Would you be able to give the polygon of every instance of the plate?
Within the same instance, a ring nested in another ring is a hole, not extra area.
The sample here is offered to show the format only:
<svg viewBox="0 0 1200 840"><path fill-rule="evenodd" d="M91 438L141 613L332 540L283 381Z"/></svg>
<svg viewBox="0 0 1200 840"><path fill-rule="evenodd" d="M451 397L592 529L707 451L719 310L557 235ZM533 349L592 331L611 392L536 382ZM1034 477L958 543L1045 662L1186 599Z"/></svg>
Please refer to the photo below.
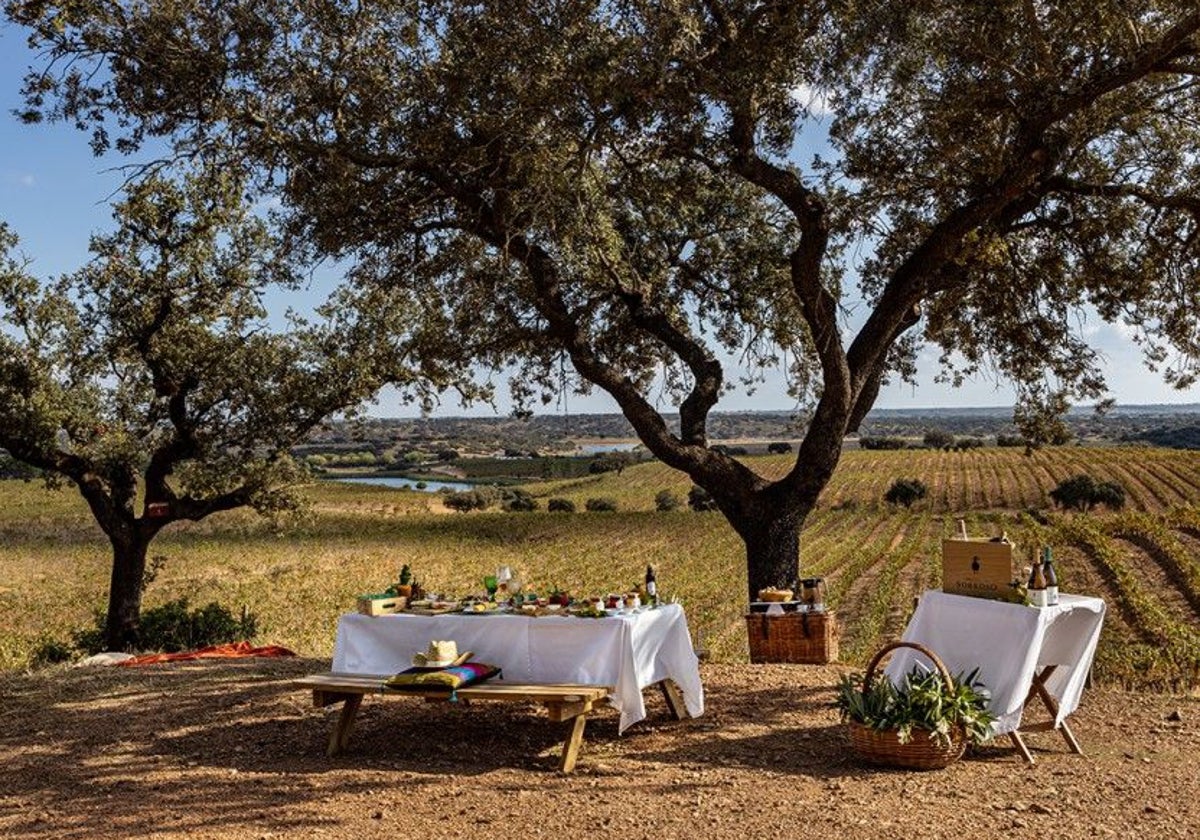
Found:
<svg viewBox="0 0 1200 840"><path fill-rule="evenodd" d="M485 604L481 603L465 607L462 611L465 614L490 614L500 612L499 606L494 604Z"/></svg>

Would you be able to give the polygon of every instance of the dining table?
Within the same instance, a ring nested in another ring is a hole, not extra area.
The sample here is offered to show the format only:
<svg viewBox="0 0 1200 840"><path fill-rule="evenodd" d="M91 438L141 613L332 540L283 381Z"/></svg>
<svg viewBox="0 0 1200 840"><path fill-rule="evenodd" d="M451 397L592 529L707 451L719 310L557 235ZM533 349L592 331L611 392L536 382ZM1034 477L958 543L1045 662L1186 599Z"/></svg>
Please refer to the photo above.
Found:
<svg viewBox="0 0 1200 840"><path fill-rule="evenodd" d="M371 616L355 613L342 615L338 622L332 668L335 673L387 675L411 668L415 654L426 650L431 640L453 640L460 652L472 651L473 660L501 667L503 679L518 683L547 684L589 684L611 686L608 703L619 712L619 733L646 717L643 689L669 680L680 693L688 717L698 717L704 713L704 691L684 609L678 604L664 604L597 618L566 615L531 615L507 612L457 612L435 615L404 613Z"/></svg>

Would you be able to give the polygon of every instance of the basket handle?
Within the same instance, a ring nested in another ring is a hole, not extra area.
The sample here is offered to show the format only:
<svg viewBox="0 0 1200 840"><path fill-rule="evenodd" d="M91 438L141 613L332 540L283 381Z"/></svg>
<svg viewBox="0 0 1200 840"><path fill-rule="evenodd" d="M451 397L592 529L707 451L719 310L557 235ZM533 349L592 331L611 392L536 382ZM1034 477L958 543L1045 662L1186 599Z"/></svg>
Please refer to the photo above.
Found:
<svg viewBox="0 0 1200 840"><path fill-rule="evenodd" d="M897 640L887 644L875 654L868 664L863 681L863 691L865 692L869 689L875 670L884 657L894 650L903 647L914 649L929 659L938 671L947 687L953 686L953 679L944 663L933 650L919 643Z"/></svg>

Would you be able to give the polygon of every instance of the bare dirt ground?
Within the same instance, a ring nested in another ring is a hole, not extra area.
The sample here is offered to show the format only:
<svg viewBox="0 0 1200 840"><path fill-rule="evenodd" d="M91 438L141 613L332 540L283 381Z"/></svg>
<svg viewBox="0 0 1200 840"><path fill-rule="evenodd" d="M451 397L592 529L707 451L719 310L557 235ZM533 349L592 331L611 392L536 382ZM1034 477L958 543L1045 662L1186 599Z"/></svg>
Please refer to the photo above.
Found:
<svg viewBox="0 0 1200 840"><path fill-rule="evenodd" d="M31 675L0 675L0 835L7 838L212 837L583 837L805 838L1200 837L1200 698L1090 690L1072 721L1088 755L1072 756L1056 733L1031 735L1038 764L1026 768L1007 746L983 748L947 770L920 773L869 768L857 763L831 706L839 667L705 665L706 715L696 720L672 722L660 697L647 695L650 717L618 738L616 713L606 709L590 720L579 768L569 777L554 771L564 731L531 707L493 703L461 708L412 700L367 698L346 755L330 760L323 753L334 710L312 710L307 693L289 687L289 678L329 667L324 661L298 659L184 663L125 669L55 669Z"/></svg>

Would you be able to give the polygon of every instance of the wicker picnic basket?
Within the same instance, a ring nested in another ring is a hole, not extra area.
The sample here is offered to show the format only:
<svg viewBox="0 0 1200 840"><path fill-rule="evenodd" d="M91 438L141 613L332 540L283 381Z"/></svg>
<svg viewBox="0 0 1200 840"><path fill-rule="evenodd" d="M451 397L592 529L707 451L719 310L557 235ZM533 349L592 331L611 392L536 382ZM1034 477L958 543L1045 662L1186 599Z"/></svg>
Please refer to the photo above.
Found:
<svg viewBox="0 0 1200 840"><path fill-rule="evenodd" d="M861 758L875 764L912 769L941 769L957 761L965 751L967 740L962 727L957 727L952 731L948 745L931 738L931 733L914 728L908 743L901 743L897 730L877 730L851 720L848 724L851 745ZM921 653L931 661L947 685L952 684L953 680L944 663L931 649L914 642L895 641L884 646L871 660L864 675L863 692L867 691L882 659L892 651L902 647L911 648Z"/></svg>
<svg viewBox="0 0 1200 840"><path fill-rule="evenodd" d="M791 612L780 615L752 613L746 615L751 663L786 663L823 664L838 661L838 627L835 614L831 611L820 613L808 613Z"/></svg>

